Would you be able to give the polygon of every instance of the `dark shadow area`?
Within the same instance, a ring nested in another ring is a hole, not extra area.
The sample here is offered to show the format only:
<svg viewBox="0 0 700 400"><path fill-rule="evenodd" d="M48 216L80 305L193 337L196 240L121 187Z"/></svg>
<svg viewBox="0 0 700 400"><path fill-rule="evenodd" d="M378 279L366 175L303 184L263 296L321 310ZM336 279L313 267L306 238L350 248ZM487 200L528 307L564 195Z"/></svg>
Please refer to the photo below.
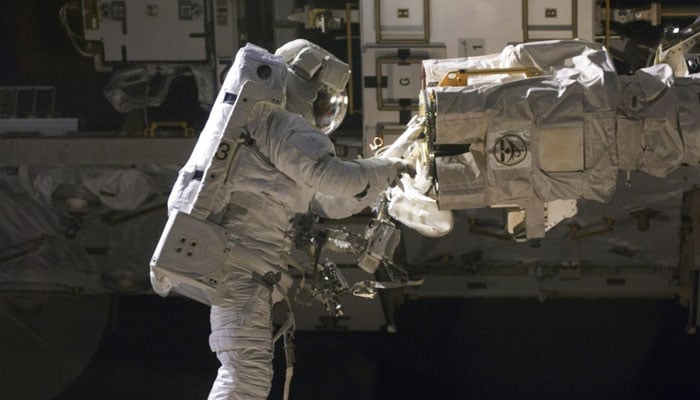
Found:
<svg viewBox="0 0 700 400"><path fill-rule="evenodd" d="M398 312L398 333L320 332L297 332L295 341L297 360L292 387L292 399L693 399L700 398L696 361L700 355L700 338L685 333L687 312L674 302L661 300L552 300L541 303L535 300L461 300L436 299L407 302ZM121 296L116 299L112 317L100 347L85 371L57 400L96 399L184 399L205 398L219 365L208 347L208 308L190 301L146 296ZM284 378L284 357L279 343L275 355L275 377L270 398L281 398Z"/></svg>

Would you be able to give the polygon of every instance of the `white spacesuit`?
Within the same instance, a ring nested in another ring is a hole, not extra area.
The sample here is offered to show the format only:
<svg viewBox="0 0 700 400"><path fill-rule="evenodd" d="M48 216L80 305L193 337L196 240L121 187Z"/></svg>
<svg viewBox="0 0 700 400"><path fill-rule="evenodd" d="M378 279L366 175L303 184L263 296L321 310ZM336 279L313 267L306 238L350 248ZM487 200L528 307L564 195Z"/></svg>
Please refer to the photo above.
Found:
<svg viewBox="0 0 700 400"><path fill-rule="evenodd" d="M284 259L292 247L294 215L311 210L322 216L336 218L352 215L372 203L407 167L401 161L377 158L344 162L335 157L333 144L325 134L334 130L343 119L347 102L344 91L350 72L345 64L323 49L305 40L295 40L283 46L273 55L258 47L249 45L239 51L190 160L183 168L169 200L170 218L179 213L188 214L224 228L225 244L215 278L208 280L211 288L208 295L192 297L211 304L211 348L222 363L208 399L265 399L269 393L272 375L271 306L284 297L292 282ZM272 90L286 89L286 108L277 100L259 102L247 111L238 129L245 133L236 144L219 138L230 133L232 119L240 117L225 104L251 102L246 86L250 80ZM157 293L166 294L173 287L172 276L153 266L158 260L152 262L152 283ZM215 184L205 185L207 179L216 182L215 162L229 157L226 178ZM157 254L165 251L159 243ZM208 205L202 208L197 202Z"/></svg>

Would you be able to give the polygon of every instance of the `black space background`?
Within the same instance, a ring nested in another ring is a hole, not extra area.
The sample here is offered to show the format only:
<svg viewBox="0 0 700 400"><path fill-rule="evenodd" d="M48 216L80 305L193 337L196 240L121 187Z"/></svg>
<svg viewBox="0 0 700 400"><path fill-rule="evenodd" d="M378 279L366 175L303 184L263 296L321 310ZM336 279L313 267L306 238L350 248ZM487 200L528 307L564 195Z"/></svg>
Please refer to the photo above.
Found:
<svg viewBox="0 0 700 400"><path fill-rule="evenodd" d="M438 299L409 301L398 312L398 333L299 332L296 337L297 363L291 399L700 399L700 338L685 334L687 312L671 300L552 300L541 303L535 300L462 300ZM188 399L205 398L218 365L208 348L208 309L194 302L150 296L114 296L109 323L96 354L81 376L56 399L63 400L92 399ZM0 51L0 84L57 85L63 115L81 118L82 129L114 129L122 118L114 113L99 92L107 78L94 73L91 60L76 55L59 26L57 12L64 1L46 0L3 0ZM275 360L276 374L271 398L281 398L284 359L278 347ZM196 96L183 83L182 95L192 102Z"/></svg>
<svg viewBox="0 0 700 400"><path fill-rule="evenodd" d="M298 332L296 336L297 363L292 388L293 399L700 399L700 374L697 367L700 351L700 338L685 333L687 313L673 301L651 300L549 300L542 303L535 300L463 300L431 299L410 301L398 311L398 333ZM97 352L81 376L58 399L184 399L205 398L218 365L208 346L208 308L190 301L149 296L117 296L114 301L111 320ZM278 344L275 356L275 376L271 398L281 398L284 372L283 354Z"/></svg>

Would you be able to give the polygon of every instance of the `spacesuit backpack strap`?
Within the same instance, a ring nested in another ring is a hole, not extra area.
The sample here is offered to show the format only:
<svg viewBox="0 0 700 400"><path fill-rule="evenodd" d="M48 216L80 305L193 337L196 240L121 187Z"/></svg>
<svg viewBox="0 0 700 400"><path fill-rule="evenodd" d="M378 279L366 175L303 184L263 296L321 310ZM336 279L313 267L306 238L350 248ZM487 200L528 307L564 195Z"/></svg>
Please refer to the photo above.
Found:
<svg viewBox="0 0 700 400"><path fill-rule="evenodd" d="M171 291L209 305L214 300L224 258L228 250L227 231L210 220L212 215L221 212L230 198L229 175L240 146L248 144L255 133L248 132L247 124L251 114L262 104L283 106L286 77L286 66L281 59L254 45L248 45L239 51L213 107L208 120L186 165L182 168L169 198L169 218L151 260L151 282L155 292L165 297Z"/></svg>

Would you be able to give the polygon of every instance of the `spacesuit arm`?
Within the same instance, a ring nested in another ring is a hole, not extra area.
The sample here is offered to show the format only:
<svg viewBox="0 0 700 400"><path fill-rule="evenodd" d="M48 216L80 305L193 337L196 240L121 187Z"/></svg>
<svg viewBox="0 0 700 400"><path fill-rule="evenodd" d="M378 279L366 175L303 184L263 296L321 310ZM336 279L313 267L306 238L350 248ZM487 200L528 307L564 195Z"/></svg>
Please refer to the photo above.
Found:
<svg viewBox="0 0 700 400"><path fill-rule="evenodd" d="M371 196L366 196L362 199L357 199L353 197L338 197L330 196L320 192L316 192L311 202L309 207L312 212L324 218L339 219L346 218L358 213L366 208L371 206L376 199Z"/></svg>
<svg viewBox="0 0 700 400"><path fill-rule="evenodd" d="M389 177L390 181L388 184L391 185L398 179L400 174L406 174L411 177L415 177L416 171L415 166L411 163L399 158L376 158L351 161L360 163L368 174L373 174L378 181L377 184L368 183L367 192L364 196L340 197L333 196L320 192L316 192L310 203L310 210L323 217L338 219L345 218L358 213L377 202L381 193L385 192L386 186L381 182L382 177L381 167L389 162L394 170L394 178Z"/></svg>
<svg viewBox="0 0 700 400"><path fill-rule="evenodd" d="M313 171L306 177L308 184L319 192L333 197L350 197L357 200L373 200L394 182L399 172L399 167L393 160L377 158L359 160L343 161L332 155L324 155L314 161Z"/></svg>
<svg viewBox="0 0 700 400"><path fill-rule="evenodd" d="M327 216L335 215L346 216L360 210L368 205L394 181L399 170L396 162L392 160L376 158L360 160L344 161L335 157L333 144L327 137L313 128L301 117L287 113L281 113L274 117L270 127L270 132L286 132L279 143L272 139L266 149L271 160L278 169L299 184L322 194L317 197L316 205L322 208ZM344 208L348 211L328 209L332 207ZM336 199L348 199L341 201Z"/></svg>

